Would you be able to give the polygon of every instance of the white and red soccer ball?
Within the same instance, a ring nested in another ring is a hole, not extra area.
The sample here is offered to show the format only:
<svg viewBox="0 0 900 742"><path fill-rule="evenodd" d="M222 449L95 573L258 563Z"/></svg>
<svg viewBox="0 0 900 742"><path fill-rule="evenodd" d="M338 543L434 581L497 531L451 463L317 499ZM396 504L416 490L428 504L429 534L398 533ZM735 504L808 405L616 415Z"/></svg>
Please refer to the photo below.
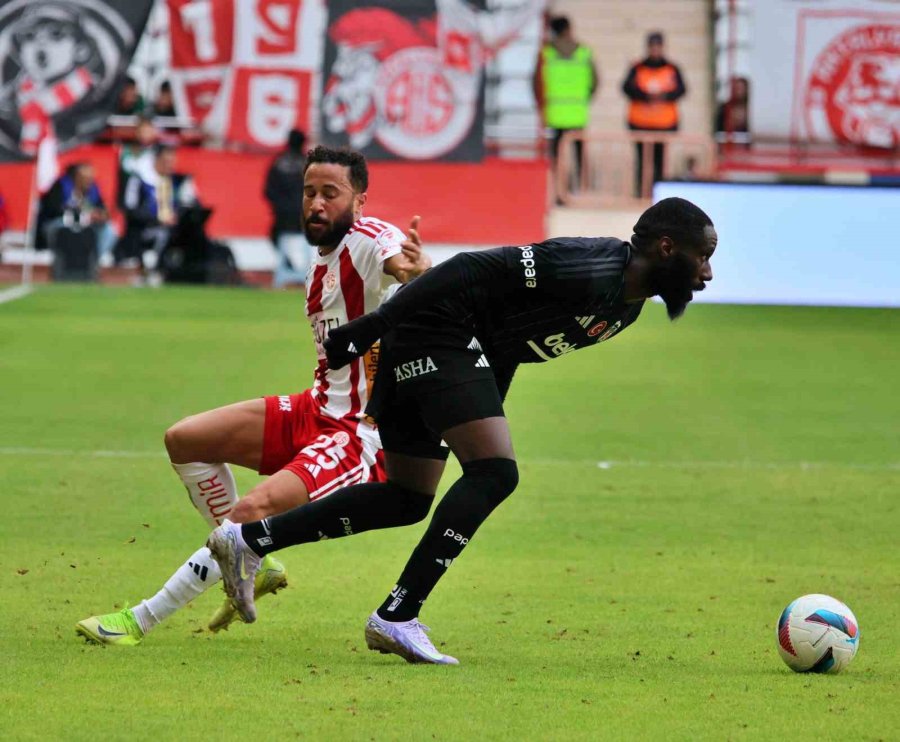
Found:
<svg viewBox="0 0 900 742"><path fill-rule="evenodd" d="M845 604L827 595L812 594L800 597L789 604L781 614L776 629L779 654L786 664L795 672L837 673L844 669L857 653L859 644L859 627L855 616Z"/></svg>

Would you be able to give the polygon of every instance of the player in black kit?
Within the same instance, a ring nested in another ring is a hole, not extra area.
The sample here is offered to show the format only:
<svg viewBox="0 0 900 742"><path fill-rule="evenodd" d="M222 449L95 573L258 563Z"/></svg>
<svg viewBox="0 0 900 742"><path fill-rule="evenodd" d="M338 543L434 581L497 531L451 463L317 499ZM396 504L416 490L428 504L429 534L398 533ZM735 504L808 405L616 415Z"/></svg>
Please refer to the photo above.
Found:
<svg viewBox="0 0 900 742"><path fill-rule="evenodd" d="M454 664L458 661L434 648L417 616L422 603L489 514L516 488L519 475L502 403L518 364L545 361L614 337L636 320L647 297L661 296L673 321L683 313L694 294L712 279L710 261L718 239L710 218L692 202L670 197L649 208L638 220L630 243L611 238L561 238L531 245L460 254L417 278L370 314L331 331L325 346L330 367L339 368L362 354L381 337L379 368L367 412L377 420L385 454L388 482L355 485L284 514L240 526L227 523L212 534L208 545L220 563L226 588L244 620L254 620L253 575L261 556L291 545L418 522L427 516L450 450L464 470L436 508L430 524L389 596L366 622L366 638L369 648L398 654L411 662Z"/></svg>

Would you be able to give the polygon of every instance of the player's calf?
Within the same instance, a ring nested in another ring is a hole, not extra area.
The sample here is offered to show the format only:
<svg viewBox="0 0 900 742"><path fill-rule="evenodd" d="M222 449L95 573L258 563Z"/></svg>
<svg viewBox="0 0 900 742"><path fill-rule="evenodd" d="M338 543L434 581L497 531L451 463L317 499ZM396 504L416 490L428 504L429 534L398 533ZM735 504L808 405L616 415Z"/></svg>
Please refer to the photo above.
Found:
<svg viewBox="0 0 900 742"><path fill-rule="evenodd" d="M309 502L309 495L303 482L293 472L281 470L259 484L236 503L228 517L233 523L249 523L286 512Z"/></svg>

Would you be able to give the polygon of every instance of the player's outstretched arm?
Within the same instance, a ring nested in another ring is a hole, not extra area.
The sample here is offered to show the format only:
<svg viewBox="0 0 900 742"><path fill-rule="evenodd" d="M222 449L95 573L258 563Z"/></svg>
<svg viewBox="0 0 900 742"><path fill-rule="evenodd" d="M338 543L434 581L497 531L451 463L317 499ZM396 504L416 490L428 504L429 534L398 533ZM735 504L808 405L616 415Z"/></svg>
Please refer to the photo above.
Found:
<svg viewBox="0 0 900 742"><path fill-rule="evenodd" d="M510 276L505 263L499 252L494 260L484 260L482 256L495 251L485 251L480 255L461 253L432 268L397 292L393 297L379 306L376 310L345 325L331 330L324 344L327 359L330 368L339 369L366 352L370 346L390 329L421 310L448 296L457 296L479 283L493 283L498 286Z"/></svg>

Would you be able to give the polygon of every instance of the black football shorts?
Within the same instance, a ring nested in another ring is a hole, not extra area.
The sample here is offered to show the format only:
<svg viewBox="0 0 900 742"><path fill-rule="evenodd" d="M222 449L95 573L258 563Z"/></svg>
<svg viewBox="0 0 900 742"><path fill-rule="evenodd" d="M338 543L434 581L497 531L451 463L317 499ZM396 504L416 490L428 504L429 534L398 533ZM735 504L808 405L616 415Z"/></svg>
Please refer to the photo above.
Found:
<svg viewBox="0 0 900 742"><path fill-rule="evenodd" d="M377 423L384 451L425 458L446 459L450 451L442 443L442 433L458 425L475 420L504 415L501 396L493 371L477 339L465 327L450 325L427 335L405 331L402 326L382 339L379 366L367 412Z"/></svg>

